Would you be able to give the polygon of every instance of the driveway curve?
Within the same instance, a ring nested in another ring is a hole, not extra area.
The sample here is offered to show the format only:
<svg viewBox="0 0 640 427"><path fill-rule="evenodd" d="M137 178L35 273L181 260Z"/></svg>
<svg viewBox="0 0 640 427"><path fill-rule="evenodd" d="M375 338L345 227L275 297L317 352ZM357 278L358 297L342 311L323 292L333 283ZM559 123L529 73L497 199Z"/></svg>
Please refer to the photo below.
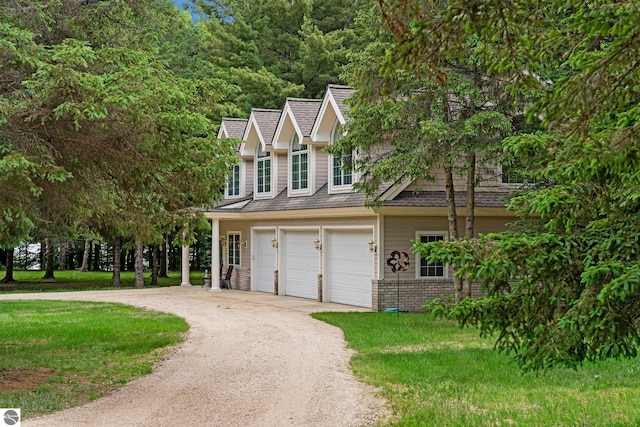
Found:
<svg viewBox="0 0 640 427"><path fill-rule="evenodd" d="M156 366L154 373L131 382L111 394L84 405L22 422L23 427L48 426L172 426L364 426L374 424L385 411L384 402L377 398L371 388L357 381L347 367L352 352L346 349L341 330L311 318L308 313L319 311L352 311L358 308L251 292L235 291L214 292L194 286L129 290L115 290L36 294L0 294L0 300L35 299L118 302L176 314L184 318L191 326L185 341Z"/></svg>

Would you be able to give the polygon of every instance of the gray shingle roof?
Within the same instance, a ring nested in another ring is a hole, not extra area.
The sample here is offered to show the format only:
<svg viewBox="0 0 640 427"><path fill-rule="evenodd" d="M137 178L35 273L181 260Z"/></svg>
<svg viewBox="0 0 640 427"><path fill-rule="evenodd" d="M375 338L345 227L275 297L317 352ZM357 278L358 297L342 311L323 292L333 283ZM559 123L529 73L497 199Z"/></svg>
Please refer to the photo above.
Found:
<svg viewBox="0 0 640 427"><path fill-rule="evenodd" d="M327 88L328 91L330 91L337 103L343 116L348 112L349 108L345 103L345 100L355 92L355 90L348 86L330 84Z"/></svg>
<svg viewBox="0 0 640 427"><path fill-rule="evenodd" d="M310 136L311 132L319 111L322 104L321 100L308 99L288 98L287 102L291 109L291 111L304 137L306 136Z"/></svg>
<svg viewBox="0 0 640 427"><path fill-rule="evenodd" d="M412 191L403 191L392 200L384 201L382 206L430 207L447 207L446 195L444 191L426 191L414 194ZM476 207L506 207L505 199L509 196L509 192L475 192L475 203ZM455 198L456 206L461 207L466 207L466 192L455 192Z"/></svg>
<svg viewBox="0 0 640 427"><path fill-rule="evenodd" d="M243 138L244 132L248 121L247 119L229 118L222 118L222 122L228 134L228 138L241 139Z"/></svg>
<svg viewBox="0 0 640 427"><path fill-rule="evenodd" d="M258 130L267 145L271 145L278 122L281 115L281 110L261 109L256 109L252 109L252 113L255 119Z"/></svg>
<svg viewBox="0 0 640 427"><path fill-rule="evenodd" d="M328 194L328 185L326 184L311 196L288 197L286 188L273 199L253 200L253 194L241 199L227 200L216 207L213 211L236 212L266 212L296 210L359 207L365 206L367 197L362 193ZM410 191L403 191L395 199L383 202L381 206L398 207L447 207L445 191L429 191L414 194ZM505 192L477 192L475 197L476 207L481 208L504 208L506 204L504 200L509 194ZM456 206L461 207L466 207L466 192L455 192ZM239 208L228 209L222 207L248 200L248 203Z"/></svg>

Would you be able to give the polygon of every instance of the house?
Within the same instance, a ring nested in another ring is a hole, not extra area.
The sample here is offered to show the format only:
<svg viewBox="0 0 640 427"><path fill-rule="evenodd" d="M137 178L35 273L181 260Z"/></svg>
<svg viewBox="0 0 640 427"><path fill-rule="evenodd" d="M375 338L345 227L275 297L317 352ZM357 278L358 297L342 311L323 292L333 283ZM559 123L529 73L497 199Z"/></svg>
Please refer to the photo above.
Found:
<svg viewBox="0 0 640 427"><path fill-rule="evenodd" d="M219 138L237 138L239 162L230 172L224 200L204 214L212 223L212 253L213 290L219 290L218 274L221 264L234 266L231 283L234 289L277 294L383 310L394 307L404 311L419 311L426 300L453 294L453 283L448 266L429 263L409 250L413 240L429 241L446 239L448 227L443 173L435 171L436 181L432 183L410 182L381 189L381 205L367 208L364 195L352 189L359 176L341 168L345 159L331 156L323 149L341 137L342 126L347 122L345 100L354 92L349 86L329 85L322 100L288 98L282 110L253 109L248 119L222 119ZM502 199L509 189L496 178L483 180L476 192L476 233L485 233L505 230L505 224L515 219L505 208ZM393 251L407 252L410 264L406 271L393 272L386 263ZM465 214L465 192L456 192L459 218L462 224ZM462 178L455 187L465 189Z"/></svg>

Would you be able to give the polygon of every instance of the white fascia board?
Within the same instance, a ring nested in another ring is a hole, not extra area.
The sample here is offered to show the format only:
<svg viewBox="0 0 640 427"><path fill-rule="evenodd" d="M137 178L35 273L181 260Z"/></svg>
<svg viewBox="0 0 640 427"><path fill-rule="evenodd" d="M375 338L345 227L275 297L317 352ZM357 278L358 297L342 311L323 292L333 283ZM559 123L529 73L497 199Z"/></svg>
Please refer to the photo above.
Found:
<svg viewBox="0 0 640 427"><path fill-rule="evenodd" d="M331 103L329 99L330 95L330 91L328 89L324 97L319 111L311 131L311 138L314 143L329 142L328 140L320 139L318 135L321 124L326 113L328 107Z"/></svg>
<svg viewBox="0 0 640 427"><path fill-rule="evenodd" d="M392 200L408 187L415 179L409 178L403 182L399 185L393 186L385 191L380 197L380 201Z"/></svg>
<svg viewBox="0 0 640 427"><path fill-rule="evenodd" d="M287 138L281 139L282 134L284 126L289 119L295 131L298 135L302 142L302 133L297 123L294 115L292 111L288 102L287 102L284 107L274 134L272 145L273 150L279 150L288 151L291 138L290 136Z"/></svg>

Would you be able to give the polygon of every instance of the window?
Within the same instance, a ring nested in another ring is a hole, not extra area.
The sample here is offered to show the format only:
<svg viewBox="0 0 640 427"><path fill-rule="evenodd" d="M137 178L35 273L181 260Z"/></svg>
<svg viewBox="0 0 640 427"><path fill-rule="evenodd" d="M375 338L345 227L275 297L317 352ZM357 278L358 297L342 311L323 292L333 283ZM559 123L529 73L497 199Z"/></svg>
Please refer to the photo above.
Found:
<svg viewBox="0 0 640 427"><path fill-rule="evenodd" d="M227 243L228 241L228 252L227 265L231 265L240 266L240 234L228 234Z"/></svg>
<svg viewBox="0 0 640 427"><path fill-rule="evenodd" d="M240 165L234 165L230 167L230 172L227 178L227 189L226 193L228 197L240 196Z"/></svg>
<svg viewBox="0 0 640 427"><path fill-rule="evenodd" d="M426 258L420 256L420 277L445 277L445 266L440 263L429 263ZM431 235L419 235L420 243L427 243L439 241L443 241L445 236L440 234L435 234Z"/></svg>
<svg viewBox="0 0 640 427"><path fill-rule="evenodd" d="M308 188L308 148L306 144L301 144L298 135L294 134L291 141L291 186L292 190L302 190Z"/></svg>
<svg viewBox="0 0 640 427"><path fill-rule="evenodd" d="M352 183L352 170L345 170L345 166L351 163L351 154L347 155L339 156L332 156L332 182L333 186L350 186ZM340 123L337 123L334 129L332 137L332 142L336 142L342 137L342 133Z"/></svg>
<svg viewBox="0 0 640 427"><path fill-rule="evenodd" d="M257 170L257 193L271 193L271 160L270 153L263 151L261 147L259 147L257 153L257 160L256 164Z"/></svg>
<svg viewBox="0 0 640 427"><path fill-rule="evenodd" d="M522 165L515 165L501 165L501 180L502 184L531 184L535 183L535 179L527 175L524 171Z"/></svg>

